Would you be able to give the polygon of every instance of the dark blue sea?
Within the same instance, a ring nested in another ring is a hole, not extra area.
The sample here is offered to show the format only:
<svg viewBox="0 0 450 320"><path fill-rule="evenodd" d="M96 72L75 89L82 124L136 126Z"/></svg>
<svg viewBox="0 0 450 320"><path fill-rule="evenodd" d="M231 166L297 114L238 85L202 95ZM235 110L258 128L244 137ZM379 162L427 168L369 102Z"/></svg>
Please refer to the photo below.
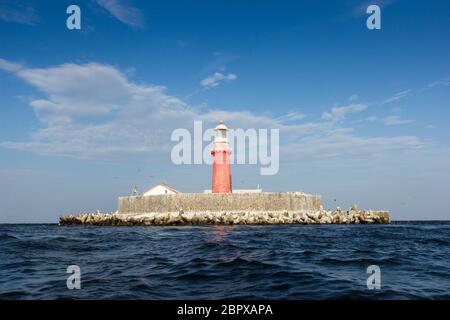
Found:
<svg viewBox="0 0 450 320"><path fill-rule="evenodd" d="M450 299L450 223L446 222L398 223L388 225L314 225L171 227L82 227L50 225L0 225L0 299L424 299ZM81 272L81 289L68 290L66 283L68 265L78 265ZM367 269L371 264L380 267L380 289L369 290L367 286Z"/></svg>

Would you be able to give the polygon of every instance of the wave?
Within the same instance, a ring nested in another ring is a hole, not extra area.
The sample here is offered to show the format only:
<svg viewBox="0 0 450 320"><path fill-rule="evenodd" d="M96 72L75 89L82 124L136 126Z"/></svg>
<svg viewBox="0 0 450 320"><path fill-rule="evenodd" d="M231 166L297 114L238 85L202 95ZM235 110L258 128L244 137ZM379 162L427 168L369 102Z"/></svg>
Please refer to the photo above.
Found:
<svg viewBox="0 0 450 320"><path fill-rule="evenodd" d="M0 299L228 299L232 298L247 299L449 299L448 286L450 262L447 258L450 241L447 224L405 224L384 226L274 226L262 227L244 226L224 228L204 227L107 227L59 227L55 225L0 225ZM377 264L381 268L382 289L377 292L366 288L366 267ZM82 290L68 290L66 286L67 266L73 264L81 266Z"/></svg>

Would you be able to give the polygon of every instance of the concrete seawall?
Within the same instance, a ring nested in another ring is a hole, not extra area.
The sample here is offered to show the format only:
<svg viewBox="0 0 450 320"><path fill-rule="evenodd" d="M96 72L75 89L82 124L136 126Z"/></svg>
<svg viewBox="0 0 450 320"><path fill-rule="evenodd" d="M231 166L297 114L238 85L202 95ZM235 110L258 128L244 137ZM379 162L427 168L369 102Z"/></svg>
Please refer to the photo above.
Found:
<svg viewBox="0 0 450 320"><path fill-rule="evenodd" d="M295 224L382 224L390 222L388 211L357 210L355 206L345 212L339 208L333 211L327 211L322 208L320 196L306 194L299 192L282 193L213 194L186 194L119 197L118 202L118 211L110 214L96 213L84 213L60 217L60 225L131 226L194 225L236 225L240 224L257 225Z"/></svg>
<svg viewBox="0 0 450 320"><path fill-rule="evenodd" d="M218 211L216 212L231 211L263 211L267 212L274 211L317 211L321 210L321 197L317 195L310 195L299 192L273 193L265 192L263 193L229 194L181 194L171 195L139 196L119 197L118 202L118 213L123 214L130 213L135 214L139 213L166 212L177 212L181 210L185 212Z"/></svg>

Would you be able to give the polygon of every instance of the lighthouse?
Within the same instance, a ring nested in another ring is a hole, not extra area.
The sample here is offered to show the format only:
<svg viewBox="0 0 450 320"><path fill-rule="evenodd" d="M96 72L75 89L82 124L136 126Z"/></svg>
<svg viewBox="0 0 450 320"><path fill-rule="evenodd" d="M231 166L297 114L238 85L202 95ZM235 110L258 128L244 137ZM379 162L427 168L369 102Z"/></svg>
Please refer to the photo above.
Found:
<svg viewBox="0 0 450 320"><path fill-rule="evenodd" d="M218 126L214 129L215 133L214 145L212 151L211 149L211 154L213 158L213 166L212 189L212 193L231 193L232 191L231 175L230 166L230 156L231 150L229 146L229 141L227 135L228 128L224 124L221 120Z"/></svg>

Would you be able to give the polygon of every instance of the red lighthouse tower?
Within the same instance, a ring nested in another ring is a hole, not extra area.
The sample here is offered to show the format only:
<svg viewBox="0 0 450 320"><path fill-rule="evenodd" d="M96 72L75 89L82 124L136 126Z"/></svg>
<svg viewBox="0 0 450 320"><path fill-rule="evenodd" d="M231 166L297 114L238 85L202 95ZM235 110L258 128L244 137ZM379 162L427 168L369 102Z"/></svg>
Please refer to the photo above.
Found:
<svg viewBox="0 0 450 320"><path fill-rule="evenodd" d="M214 148L210 151L214 159L213 166L212 193L231 193L232 191L231 177L230 166L230 156L231 150L229 146L229 141L227 135L228 128L224 125L223 121L220 121L219 125L214 129L215 133Z"/></svg>

